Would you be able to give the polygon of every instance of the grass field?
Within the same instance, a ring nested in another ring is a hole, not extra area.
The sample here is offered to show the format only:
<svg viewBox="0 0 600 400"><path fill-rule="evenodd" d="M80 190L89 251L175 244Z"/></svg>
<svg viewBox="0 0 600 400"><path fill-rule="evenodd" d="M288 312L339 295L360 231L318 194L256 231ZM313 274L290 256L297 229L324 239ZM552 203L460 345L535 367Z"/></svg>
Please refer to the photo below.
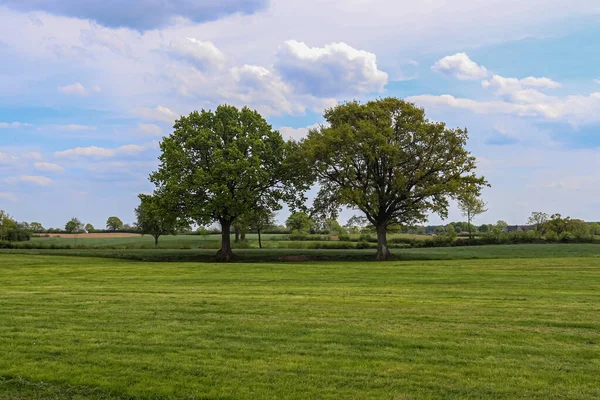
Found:
<svg viewBox="0 0 600 400"><path fill-rule="evenodd" d="M600 398L600 257L570 257L564 248L546 245L546 254L553 250L563 258L549 258L425 261L399 261L383 263L331 262L272 264L149 263L124 260L0 253L0 399L439 399L589 399Z"/></svg>
<svg viewBox="0 0 600 400"><path fill-rule="evenodd" d="M113 237L114 234L94 234L68 235L64 234L57 237L33 237L29 243L34 244L64 246L98 248L135 249L149 249L154 248L154 239L151 235L138 236L125 234L124 237ZM159 248L166 249L186 249L205 248L218 249L220 245L221 235L202 236L198 235L180 235L174 236L168 235L159 237ZM304 248L310 245L315 245L316 241L290 241L288 234L263 234L262 239L264 248ZM247 243L232 243L234 248L243 248L247 247L258 248L258 234L246 234ZM389 239L399 238L423 240L431 239L431 236L425 236L402 234L390 234ZM357 241L360 235L348 235L353 240ZM322 238L328 235L313 235ZM324 241L325 245L331 241Z"/></svg>
<svg viewBox="0 0 600 400"><path fill-rule="evenodd" d="M520 244L516 245L495 245L433 248L416 248L392 249L393 256L398 260L452 260L485 259L538 258L595 257L600 257L600 245L596 244ZM0 254L47 255L112 258L142 261L165 262L214 262L216 250L212 249L109 249L99 248L97 249L75 249L53 250L49 249L27 250L0 250ZM280 249L235 249L235 262L246 262L279 263L286 261L297 261L301 259L308 261L348 261L375 262L375 249L356 250L352 249L329 250L321 249Z"/></svg>

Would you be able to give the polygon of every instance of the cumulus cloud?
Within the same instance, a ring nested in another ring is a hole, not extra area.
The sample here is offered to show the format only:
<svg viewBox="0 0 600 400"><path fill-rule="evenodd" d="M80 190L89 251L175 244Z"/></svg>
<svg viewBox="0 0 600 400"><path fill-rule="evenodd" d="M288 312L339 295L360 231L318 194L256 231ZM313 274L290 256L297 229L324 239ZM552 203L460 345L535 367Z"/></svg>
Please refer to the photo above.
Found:
<svg viewBox="0 0 600 400"><path fill-rule="evenodd" d="M98 85L94 85L90 88L86 89L81 83L78 82L73 84L62 86L58 86L58 90L62 93L68 95L73 95L84 96L93 93L97 93L101 91L100 87Z"/></svg>
<svg viewBox="0 0 600 400"><path fill-rule="evenodd" d="M125 145L115 148L107 148L94 146L80 147L55 152L54 156L58 158L69 158L73 159L82 157L97 158L107 158L114 157L118 155L136 155L155 145L152 143L147 145L139 145L131 144Z"/></svg>
<svg viewBox="0 0 600 400"><path fill-rule="evenodd" d="M168 123L175 123L173 122L181 116L179 115L168 108L159 104L157 107L153 108L142 107L134 109L133 112L139 116L147 119L161 121Z"/></svg>
<svg viewBox="0 0 600 400"><path fill-rule="evenodd" d="M517 102L528 103L538 103L546 100L548 97L537 89L554 89L560 87L560 84L546 77L528 77L523 79L511 78L506 78L495 74L491 79L482 81L482 86L485 88L493 89L497 95L502 96L507 99L513 100Z"/></svg>
<svg viewBox="0 0 600 400"><path fill-rule="evenodd" d="M55 156L61 158L90 157L102 158L107 157L112 157L116 155L115 149L110 149L94 146L90 146L88 147L78 147L61 151L58 151L54 153Z"/></svg>
<svg viewBox="0 0 600 400"><path fill-rule="evenodd" d="M2 4L20 11L31 11L38 10L59 15L92 20L109 27L126 27L144 31L144 30L159 29L171 24L176 18L186 18L196 22L204 22L221 18L227 15L238 13L245 14L251 14L267 7L269 0L163 0L159 1L137 0L129 0L125 2L118 2L118 10L114 10L117 3L113 1L97 0L74 0L44 1L4 0Z"/></svg>
<svg viewBox="0 0 600 400"><path fill-rule="evenodd" d="M60 173L65 171L65 169L61 166L53 163L45 162L37 162L33 164L35 168L41 171L56 172Z"/></svg>
<svg viewBox="0 0 600 400"><path fill-rule="evenodd" d="M19 181L38 185L42 186L46 186L51 184L55 182L51 179L43 176L39 176L23 175L25 176L20 176L18 179Z"/></svg>
<svg viewBox="0 0 600 400"><path fill-rule="evenodd" d="M595 123L600 122L600 116L597 112L600 108L600 92L595 92L588 95L574 95L563 97L546 96L538 102L512 102L503 100L481 101L463 98L456 98L451 95L421 95L408 97L408 100L424 106L441 107L448 107L468 110L480 114L509 114L523 116L539 117L549 120L565 120L573 124L585 123Z"/></svg>
<svg viewBox="0 0 600 400"><path fill-rule="evenodd" d="M366 51L356 49L344 43L334 43L328 44L321 48L315 47L308 47L305 43L292 40L287 40L279 50L275 67L277 72L299 92L311 94L320 97L332 97L344 94L381 92L388 81L388 74L378 69L376 55Z"/></svg>
<svg viewBox="0 0 600 400"><path fill-rule="evenodd" d="M455 77L462 80L478 80L486 78L488 74L488 72L486 68L472 61L466 53L457 53L451 56L447 56L437 61L432 67L433 70Z"/></svg>
<svg viewBox="0 0 600 400"><path fill-rule="evenodd" d="M194 38L184 38L172 41L169 45L168 50L172 56L190 63L201 70L205 70L213 68L217 68L223 66L225 62L225 56L211 41L200 41Z"/></svg>
<svg viewBox="0 0 600 400"><path fill-rule="evenodd" d="M321 124L314 124L307 127L298 128L286 127L282 127L278 129L284 139L291 139L298 140L306 136L311 129L318 128Z"/></svg>
<svg viewBox="0 0 600 400"><path fill-rule="evenodd" d="M0 122L0 128L4 129L13 128L17 128L30 127L34 125L28 123L16 122L16 121L11 123L7 122Z"/></svg>

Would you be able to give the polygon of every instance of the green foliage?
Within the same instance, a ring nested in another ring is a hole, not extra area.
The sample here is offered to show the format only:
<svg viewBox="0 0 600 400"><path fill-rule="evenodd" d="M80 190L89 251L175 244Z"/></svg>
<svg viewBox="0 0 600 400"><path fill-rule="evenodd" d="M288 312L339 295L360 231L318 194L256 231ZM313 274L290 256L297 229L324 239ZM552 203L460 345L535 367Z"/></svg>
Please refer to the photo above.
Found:
<svg viewBox="0 0 600 400"><path fill-rule="evenodd" d="M106 226L106 228L110 231L118 231L122 229L124 224L123 223L119 218L115 216L112 216L107 219Z"/></svg>
<svg viewBox="0 0 600 400"><path fill-rule="evenodd" d="M139 194L140 204L135 210L136 220L136 224L142 233L152 235L155 240L155 246L157 246L159 237L163 235L171 234L175 234L178 227L185 224L185 220L180 217L181 211L177 206L177 200L167 195L156 193L152 195Z"/></svg>
<svg viewBox="0 0 600 400"><path fill-rule="evenodd" d="M389 259L386 240L387 228L392 225L409 226L425 220L430 211L446 217L450 198L468 192L478 194L481 186L486 184L484 178L475 176L475 160L466 149L467 131L460 129L449 129L442 123L433 122L425 118L424 110L400 99L386 98L362 104L351 102L339 105L326 111L324 117L328 124L317 129L312 129L302 143L302 156L314 166L314 171L326 194L329 202L361 210L372 225L377 227L379 240L378 259Z"/></svg>
<svg viewBox="0 0 600 400"><path fill-rule="evenodd" d="M487 211L485 202L477 197L477 195L471 192L466 193L462 194L458 197L458 207L463 216L467 218L469 237L472 238L472 232L477 230L471 224L475 216L485 213Z"/></svg>
<svg viewBox="0 0 600 400"><path fill-rule="evenodd" d="M600 224L597 223L597 222L593 222L595 223L590 224L590 233L594 235L600 235Z"/></svg>
<svg viewBox="0 0 600 400"><path fill-rule="evenodd" d="M86 224L84 229L85 229L86 232L91 233L95 232L95 229L93 225L89 223L87 224Z"/></svg>
<svg viewBox="0 0 600 400"><path fill-rule="evenodd" d="M311 183L308 177L301 178L296 167L288 163L288 154L298 152L293 142L284 142L280 133L274 130L259 113L246 107L239 109L233 106L221 105L214 111L196 111L175 121L173 133L161 141L160 168L151 175L151 180L162 191L175 197L182 206L184 215L200 225L204 225L219 222L224 232L220 257L226 261L232 257L229 236L231 225L241 216L257 208L276 210L280 208L279 201L283 200L295 206L304 200L303 193Z"/></svg>
<svg viewBox="0 0 600 400"><path fill-rule="evenodd" d="M37 222L33 222L30 224L30 228L32 232L37 233L41 233L45 231L45 230L41 223Z"/></svg>
<svg viewBox="0 0 600 400"><path fill-rule="evenodd" d="M83 231L83 224L78 218L74 217L66 223L65 227L65 231L70 234L75 233L79 233Z"/></svg>
<svg viewBox="0 0 600 400"><path fill-rule="evenodd" d="M508 228L508 223L502 220L498 220L495 225L494 228L494 230L498 232L502 232Z"/></svg>
<svg viewBox="0 0 600 400"><path fill-rule="evenodd" d="M290 231L295 232L308 232L312 226L313 222L309 215L304 212L299 211L291 214L286 221L286 226Z"/></svg>
<svg viewBox="0 0 600 400"><path fill-rule="evenodd" d="M539 235L543 234L543 230L545 225L549 218L547 213L541 212L532 212L531 216L529 217L527 222L528 224L533 226L537 234Z"/></svg>
<svg viewBox="0 0 600 400"><path fill-rule="evenodd" d="M553 214L550 218L544 225L545 230L551 231L555 233L559 236L566 231L570 218L571 217L562 218L561 214Z"/></svg>

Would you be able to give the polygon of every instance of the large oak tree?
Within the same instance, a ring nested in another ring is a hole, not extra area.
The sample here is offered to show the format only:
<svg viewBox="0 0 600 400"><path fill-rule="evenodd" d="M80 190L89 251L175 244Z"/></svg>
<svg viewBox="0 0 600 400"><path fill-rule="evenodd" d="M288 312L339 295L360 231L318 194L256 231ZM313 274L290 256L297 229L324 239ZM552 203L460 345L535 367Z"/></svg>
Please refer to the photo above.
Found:
<svg viewBox="0 0 600 400"><path fill-rule="evenodd" d="M173 133L160 143L161 152L159 169L151 175L151 180L162 191L178 198L185 215L200 225L207 225L217 221L222 227L222 244L217 256L221 261L229 261L233 256L230 239L231 226L240 216L247 215L257 208L277 210L281 199L291 203L296 199L302 200L302 194L310 182L301 180L293 167L287 164L288 153L296 151L297 144L290 142L286 143L279 132L274 130L259 113L246 107L239 109L233 106L221 105L214 111L193 112L188 116L184 116L175 122Z"/></svg>
<svg viewBox="0 0 600 400"><path fill-rule="evenodd" d="M314 166L314 172L322 187L320 195L329 196L328 203L335 204L361 210L376 229L378 239L377 260L386 260L392 257L387 246L387 230L392 224L412 225L425 220L429 212L433 212L446 217L450 199L468 192L478 195L481 187L486 184L485 180L474 173L476 165L475 159L466 149L467 129L450 129L443 123L426 119L424 110L411 103L395 98L385 98L362 104L355 102L344 103L327 110L324 115L327 124L311 130L302 143L303 157Z"/></svg>

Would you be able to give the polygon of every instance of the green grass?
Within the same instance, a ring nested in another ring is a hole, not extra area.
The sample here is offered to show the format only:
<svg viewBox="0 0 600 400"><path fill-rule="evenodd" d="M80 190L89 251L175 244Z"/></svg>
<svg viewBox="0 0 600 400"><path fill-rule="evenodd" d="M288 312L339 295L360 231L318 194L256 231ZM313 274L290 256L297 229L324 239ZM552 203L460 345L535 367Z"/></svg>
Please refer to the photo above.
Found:
<svg viewBox="0 0 600 400"><path fill-rule="evenodd" d="M34 237L24 244L51 246L49 245L94 248L139 249L149 249L154 248L154 240L152 236L148 235L136 237L126 237L86 238L84 234L76 238L58 237ZM198 235L179 235L175 236L167 235L159 238L159 249L186 249L205 248L218 249L220 245L221 235L202 236ZM262 239L264 248L305 248L316 245L318 241L290 241L288 234L263 234ZM249 242L245 244L233 244L233 248L247 246L258 249L258 234L247 234L245 239ZM429 240L431 236L426 236L399 234L389 234L390 241L395 238ZM352 240L357 241L360 235L348 235ZM325 245L332 243L340 243L335 241L321 241ZM326 235L310 235L314 237L329 237ZM371 235L374 239L377 235Z"/></svg>
<svg viewBox="0 0 600 400"><path fill-rule="evenodd" d="M149 263L110 259L41 256L0 252L0 399L439 399L592 399L600 397L600 309L600 258L492 259L485 260L401 261L384 263L336 262L271 264Z"/></svg>
<svg viewBox="0 0 600 400"><path fill-rule="evenodd" d="M544 258L587 257L600 257L600 245L596 244L532 244L476 246L429 248L416 248L392 249L393 256L398 260L454 260L477 259ZM28 250L0 250L0 254L49 255L58 255L88 257L117 258L141 261L176 262L211 262L215 260L216 249L104 249L100 249ZM288 259L292 256L303 256L307 259L315 261L361 261L366 262L375 260L375 249L360 250L352 249L300 249L269 248L265 249L234 249L235 261L240 262L260 262L279 263Z"/></svg>
<svg viewBox="0 0 600 400"><path fill-rule="evenodd" d="M129 248L133 249L154 248L154 237L147 235L136 237L125 237L87 238L83 235L77 238L59 237L32 237L30 243L35 244L63 246L68 245L73 247L82 246L93 248L104 248L108 247L124 249ZM218 248L221 239L221 235L210 235L206 236L194 235L179 235L175 236L167 235L159 237L159 248L170 249L193 248L197 248L201 246L209 246ZM261 239L266 242L276 240L285 240L287 235L271 234L264 234ZM247 234L247 239L257 241L257 234Z"/></svg>

